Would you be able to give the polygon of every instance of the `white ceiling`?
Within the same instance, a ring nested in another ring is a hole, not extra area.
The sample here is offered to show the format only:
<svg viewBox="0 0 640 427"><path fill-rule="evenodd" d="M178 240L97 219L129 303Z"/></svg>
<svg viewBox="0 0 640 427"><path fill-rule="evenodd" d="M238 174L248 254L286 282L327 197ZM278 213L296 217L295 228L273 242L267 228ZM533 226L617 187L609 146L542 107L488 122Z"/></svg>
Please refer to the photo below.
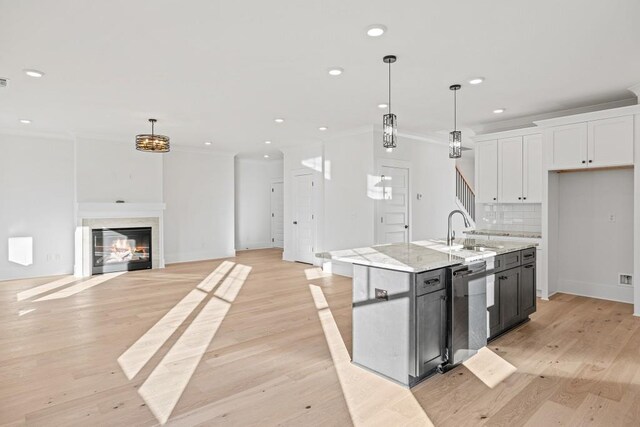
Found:
<svg viewBox="0 0 640 427"><path fill-rule="evenodd" d="M33 131L92 135L125 140L148 131L147 117L158 118L156 131L171 136L173 144L201 146L211 140L213 149L261 153L289 145L311 142L343 130L379 123L383 113L376 105L387 100L387 69L381 57L396 53L399 61L393 65L393 105L401 131L419 134L447 129L452 121L452 100L448 85L459 82L464 85L459 94L459 126L472 128L483 123L628 98L627 88L640 81L640 0L535 0L382 1L376 0L259 1L215 0L80 1L0 0L0 77L10 78L9 88L0 89L0 128L12 131L28 128ZM366 26L376 23L387 25L389 31L380 38L366 37ZM25 67L46 72L40 80L23 75ZM332 66L344 67L344 75L330 78L326 70ZM470 87L465 81L474 76L486 77L484 84ZM502 106L508 111L498 117L491 111ZM33 120L29 126L18 123L20 117ZM275 124L275 117L285 117L286 123ZM323 124L330 128L325 133L317 130ZM269 147L262 142L267 139L274 141Z"/></svg>

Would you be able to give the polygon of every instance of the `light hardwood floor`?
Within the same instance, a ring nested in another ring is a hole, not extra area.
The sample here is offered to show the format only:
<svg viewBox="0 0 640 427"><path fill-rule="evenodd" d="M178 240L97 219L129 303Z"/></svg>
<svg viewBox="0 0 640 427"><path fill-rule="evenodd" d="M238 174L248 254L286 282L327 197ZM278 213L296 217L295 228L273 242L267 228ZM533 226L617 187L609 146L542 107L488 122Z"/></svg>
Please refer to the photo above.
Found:
<svg viewBox="0 0 640 427"><path fill-rule="evenodd" d="M347 349L351 349L350 279L337 276L321 278L311 266L282 262L279 250L243 251L229 261L252 268L244 282L218 284L212 273L224 260L172 265L163 270L130 272L72 294L63 292L59 298L41 298L75 285L62 280L59 288L46 289L38 296L23 292L60 279L55 277L0 282L0 425L158 425L158 420L138 390L163 366L161 373L176 372L188 381L166 425L257 425L346 426L360 423L345 395L363 399L361 407L386 405L367 392L370 373L348 371L331 357L335 350L335 337L324 336L334 323ZM410 392L434 425L532 425L640 425L640 319L633 317L631 305L560 294L548 302L539 301L538 310L530 322L491 343L488 347L518 369L494 388L490 388L463 366L419 384ZM215 297L214 291L196 298L196 309L167 319L161 325L179 324L143 367L127 375L117 360L170 311L208 277L209 283L194 292L225 288L220 297L222 312L206 308ZM194 337L206 339L215 334L200 360L190 361L194 373L173 362L176 353L195 351L203 342L192 344ZM309 285L319 285L328 304L330 315L320 314ZM345 382L357 378L364 386L356 395L348 392ZM218 322L218 330L201 332L195 328ZM169 384L157 391L160 395L173 385ZM407 409L396 405L399 413Z"/></svg>

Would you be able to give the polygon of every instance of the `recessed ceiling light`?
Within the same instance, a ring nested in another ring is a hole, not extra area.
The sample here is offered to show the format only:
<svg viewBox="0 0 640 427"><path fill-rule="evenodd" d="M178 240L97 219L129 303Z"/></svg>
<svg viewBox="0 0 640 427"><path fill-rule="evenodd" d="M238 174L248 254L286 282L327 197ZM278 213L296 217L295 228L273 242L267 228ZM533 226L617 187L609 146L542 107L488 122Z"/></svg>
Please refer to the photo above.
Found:
<svg viewBox="0 0 640 427"><path fill-rule="evenodd" d="M477 77L469 80L469 84L474 85L476 85L481 83L485 80L484 79L483 77Z"/></svg>
<svg viewBox="0 0 640 427"><path fill-rule="evenodd" d="M31 122L31 120L27 119L20 119L20 121L19 119L20 123L25 124L30 124Z"/></svg>
<svg viewBox="0 0 640 427"><path fill-rule="evenodd" d="M385 33L387 29L385 25L379 24L375 24L370 26L367 28L367 35L371 37L377 37L381 36Z"/></svg>
<svg viewBox="0 0 640 427"><path fill-rule="evenodd" d="M265 153L264 158L269 158L270 157L267 153L266 155Z"/></svg>
<svg viewBox="0 0 640 427"><path fill-rule="evenodd" d="M321 131L325 131L329 128L325 126L322 126L317 129Z"/></svg>
<svg viewBox="0 0 640 427"><path fill-rule="evenodd" d="M388 104L384 103L380 103L382 104L378 104L378 108L383 109L384 109L388 108Z"/></svg>
<svg viewBox="0 0 640 427"><path fill-rule="evenodd" d="M44 74L44 73L40 71L33 69L26 69L22 71L24 71L26 75L31 76L29 77L39 78L45 75Z"/></svg>
<svg viewBox="0 0 640 427"><path fill-rule="evenodd" d="M338 67L333 67L328 70L329 75L334 76L338 76L342 74L344 70L342 68Z"/></svg>
<svg viewBox="0 0 640 427"><path fill-rule="evenodd" d="M390 148L386 148L386 152L389 153L393 152L393 148L389 147Z"/></svg>
<svg viewBox="0 0 640 427"><path fill-rule="evenodd" d="M205 145L210 146L212 143L208 141L204 143Z"/></svg>
<svg viewBox="0 0 640 427"><path fill-rule="evenodd" d="M271 144L272 141L268 140L264 141L265 144Z"/></svg>
<svg viewBox="0 0 640 427"><path fill-rule="evenodd" d="M494 112L492 113L499 114L503 113L507 110L504 108L499 108L492 111Z"/></svg>
<svg viewBox="0 0 640 427"><path fill-rule="evenodd" d="M284 121L284 119L282 118L277 118L273 120L277 123L283 123Z"/></svg>

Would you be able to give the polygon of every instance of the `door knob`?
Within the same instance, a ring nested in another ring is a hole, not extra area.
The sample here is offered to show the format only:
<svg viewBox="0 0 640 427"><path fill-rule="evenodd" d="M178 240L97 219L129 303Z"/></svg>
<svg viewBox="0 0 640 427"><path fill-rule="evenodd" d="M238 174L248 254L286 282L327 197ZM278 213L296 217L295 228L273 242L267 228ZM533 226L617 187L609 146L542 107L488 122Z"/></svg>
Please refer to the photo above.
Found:
<svg viewBox="0 0 640 427"><path fill-rule="evenodd" d="M407 228L410 226L406 225L404 227L405 229L409 229Z"/></svg>
<svg viewBox="0 0 640 427"><path fill-rule="evenodd" d="M296 225L299 223L297 221L293 221L293 224Z"/></svg>

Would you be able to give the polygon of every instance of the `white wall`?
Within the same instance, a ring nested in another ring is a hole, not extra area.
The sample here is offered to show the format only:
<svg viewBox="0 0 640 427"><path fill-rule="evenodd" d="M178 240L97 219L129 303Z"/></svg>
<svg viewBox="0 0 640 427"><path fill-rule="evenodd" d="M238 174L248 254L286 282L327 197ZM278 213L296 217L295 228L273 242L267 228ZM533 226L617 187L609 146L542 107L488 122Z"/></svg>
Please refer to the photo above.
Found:
<svg viewBox="0 0 640 427"><path fill-rule="evenodd" d="M164 217L165 239L165 258L167 263L219 258L234 256L234 159L232 155L211 153L202 151L185 151L174 149L170 154L164 156L164 200L167 206Z"/></svg>
<svg viewBox="0 0 640 427"><path fill-rule="evenodd" d="M455 161L456 165L472 188L475 192L475 158L473 150L463 151L461 158Z"/></svg>
<svg viewBox="0 0 640 427"><path fill-rule="evenodd" d="M633 169L566 173L558 174L558 291L633 303L633 287L617 285L619 273L633 274L634 265L633 250L633 229L634 225L633 206L634 200ZM610 222L609 215L615 215L615 222Z"/></svg>
<svg viewBox="0 0 640 427"><path fill-rule="evenodd" d="M70 274L73 269L74 205L74 160L73 141L36 137L0 135L0 280L64 274ZM33 264L28 267L8 262L8 237L33 236Z"/></svg>
<svg viewBox="0 0 640 427"><path fill-rule="evenodd" d="M129 143L86 139L80 138L76 145L77 167L77 202L114 202L119 199L130 203L161 202L163 197L162 184L162 178L163 156L172 156L173 152L168 154L146 153L135 150L134 144L131 140Z"/></svg>
<svg viewBox="0 0 640 427"><path fill-rule="evenodd" d="M372 144L372 130L345 136L329 140L324 144L325 168L324 195L324 240L323 250L334 250L374 245L374 200L367 195L368 176L374 176L374 152Z"/></svg>
<svg viewBox="0 0 640 427"><path fill-rule="evenodd" d="M458 208L455 201L455 161L448 158L448 145L415 141L412 145L412 164L411 168L412 192L412 240L418 240L430 238L446 238L447 230L447 219L450 212ZM458 237L463 237L462 232L464 228L464 222L460 215L455 215L453 225ZM422 194L422 200L417 200L417 193Z"/></svg>
<svg viewBox="0 0 640 427"><path fill-rule="evenodd" d="M271 238L271 183L277 181L283 181L283 160L260 160L235 158L235 246L236 250L272 247Z"/></svg>

